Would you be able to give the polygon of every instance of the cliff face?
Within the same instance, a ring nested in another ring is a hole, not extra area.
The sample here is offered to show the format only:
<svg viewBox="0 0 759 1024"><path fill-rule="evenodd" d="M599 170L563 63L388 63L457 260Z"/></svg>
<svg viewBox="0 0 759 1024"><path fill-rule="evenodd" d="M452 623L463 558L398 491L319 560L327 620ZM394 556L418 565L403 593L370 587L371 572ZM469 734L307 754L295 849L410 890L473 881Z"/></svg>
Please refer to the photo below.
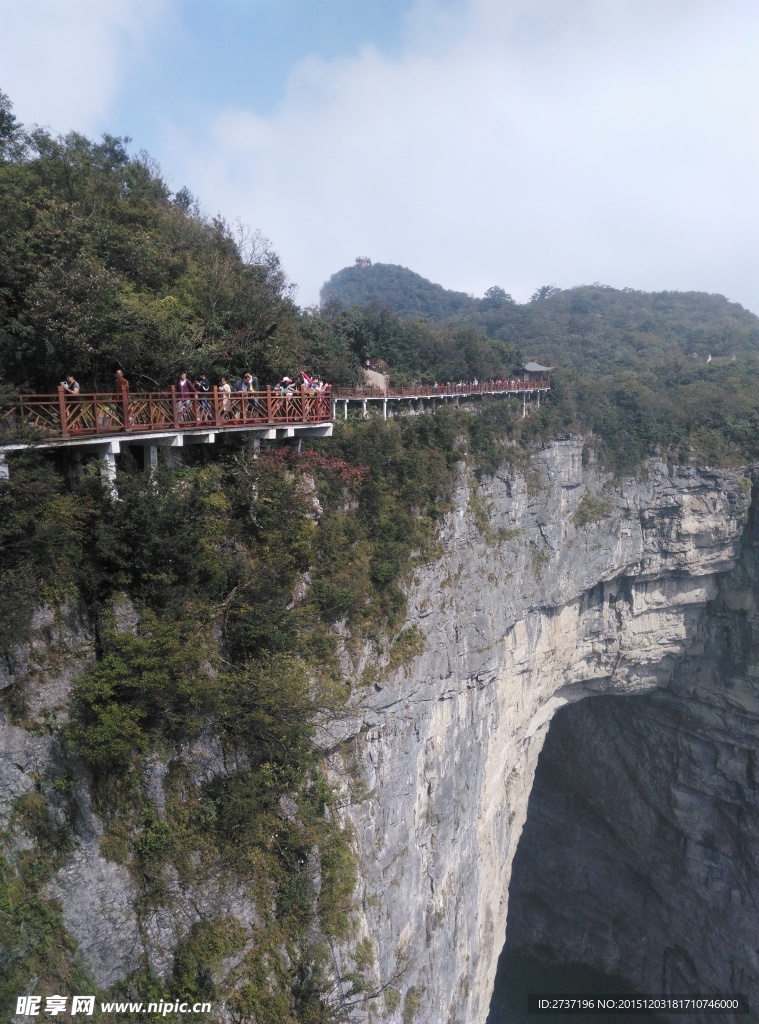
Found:
<svg viewBox="0 0 759 1024"><path fill-rule="evenodd" d="M354 822L360 851L363 924L379 955L379 979L388 980L401 965L387 1019L401 1021L404 1008L416 1008L415 1022L476 1022L486 1018L497 961L505 936L511 866L525 820L537 761L554 713L563 706L591 695L628 695L683 686L682 659L694 665L715 640L706 627L707 611L719 597L721 577L736 566L749 500L739 474L649 465L646 477L607 489L593 467L583 468L581 445L573 439L544 447L525 476L500 474L480 488L476 506L467 500L468 481L462 479L456 511L445 528L443 560L417 574L408 617L425 631L428 652L372 693L354 739L365 765L371 799L345 810ZM668 714L671 742L661 757L679 759L680 736L677 711ZM621 702L617 717L626 733L630 761L640 735L627 721ZM610 803L626 805L625 779L617 777L608 789ZM550 870L535 898L549 901ZM718 741L715 735L707 762L713 764ZM642 959L631 980L646 976ZM653 949L645 970L659 962ZM489 510L490 522L483 526L482 509ZM536 932L524 941L543 942ZM578 526L590 514L600 518ZM522 926L533 918L526 909ZM592 785L604 787L603 774Z"/></svg>
<svg viewBox="0 0 759 1024"><path fill-rule="evenodd" d="M591 465L583 466L582 441L573 438L543 447L525 472L500 472L479 486L461 473L454 508L442 527L442 559L418 571L409 591L409 622L425 633L426 653L360 692L355 717L343 734L367 786L367 798L341 809L354 826L360 863L358 936L370 939L376 956L376 983L386 989L372 1004L388 1021L433 1024L484 1022L504 938L512 864L523 828L539 755L555 712L587 696L604 696L619 734L605 744L618 760L601 759L603 725L593 724L570 736L596 775L578 773L572 783L601 802L599 815L630 806L631 819L616 837L619 847L648 834L634 823L625 765L636 764L645 739L652 778L682 778L639 800L642 822L660 822L665 804L672 827L662 827L661 840L675 851L662 875L645 884L663 892L678 872L691 872L693 895L719 861L714 905L683 921L684 940L697 927L707 928L714 906L730 906L721 941L744 934L735 923L748 906L755 873L731 883L733 853L747 818L756 765L734 736L752 731L753 704L735 679L745 677L754 608L750 564L741 562L743 589L737 598L729 581L738 561L750 501L740 473L649 465L641 478L613 485ZM57 811L62 822L73 811L74 848L49 886L98 983L106 986L136 968L145 954L159 976L170 968L172 948L209 905L255 927L255 911L243 891L176 892L171 907L139 920L128 870L104 858L96 840L102 827L90 810L86 778L73 777L71 793ZM39 649L61 649L55 673L22 651L0 685L23 677L37 734L0 722L0 785L14 797L34 791L36 778L56 773L60 754L45 722L65 715L69 682L92 656L87 626L73 617L38 624ZM536 917L532 907L548 901L552 866L546 874L525 877L516 933L525 947L562 943L589 962L607 966L630 960L632 982L667 964L687 963L644 938L646 915L629 911L626 927L609 926L598 883L597 934L586 942L560 912ZM188 754L201 774L223 770L221 755L210 738ZM728 852L720 852L725 833L723 809L712 789L714 765L724 792L736 795ZM159 764L147 782L157 806L161 806L162 776ZM569 866L558 877L559 901L576 885ZM610 839L593 871L614 862L619 850ZM755 978L756 970L737 958L735 978ZM554 811L548 810L535 846L544 845ZM656 918L662 927L681 897L673 897ZM654 691L643 720L629 710ZM711 984L714 976L696 965L698 979ZM672 967L673 986L686 968ZM714 810L707 826L703 800Z"/></svg>
<svg viewBox="0 0 759 1024"><path fill-rule="evenodd" d="M512 878L507 946L554 959L586 963L601 971L625 975L648 991L741 993L756 998L759 975L756 908L759 836L756 768L759 761L759 690L757 686L757 548L748 536L736 570L718 581L717 595L699 624L703 654L680 659L667 689L621 700L603 697L568 707L555 718L540 762Z"/></svg>

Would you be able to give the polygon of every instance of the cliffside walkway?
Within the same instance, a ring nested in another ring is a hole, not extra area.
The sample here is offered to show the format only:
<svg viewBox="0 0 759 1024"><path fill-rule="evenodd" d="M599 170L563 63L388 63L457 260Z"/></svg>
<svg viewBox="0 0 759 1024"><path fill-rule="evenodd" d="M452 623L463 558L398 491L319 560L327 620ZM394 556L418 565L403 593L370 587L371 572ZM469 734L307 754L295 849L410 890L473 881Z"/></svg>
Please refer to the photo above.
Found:
<svg viewBox="0 0 759 1024"><path fill-rule="evenodd" d="M158 462L158 447L180 447L186 444L213 444L218 436L245 433L252 441L332 436L333 416L329 393L309 395L305 388L291 395L282 395L270 387L258 392L224 394L217 389L183 398L174 387L167 392L133 393L126 389L119 392L70 395L61 387L55 395L20 395L18 402L0 408L0 479L8 477L6 453L30 447L41 447L95 451L102 461L103 476L112 484L115 480L115 458L123 444L143 446L145 468L154 468Z"/></svg>
<svg viewBox="0 0 759 1024"><path fill-rule="evenodd" d="M387 418L389 403L408 403L408 412L422 412L427 402L451 402L457 407L461 399L482 398L489 395L522 396L524 416L531 402L550 390L550 377L541 377L440 386L338 388L313 395L304 387L290 395L282 395L275 387L256 392L226 394L216 388L184 398L175 387L165 392L132 393L127 389L118 392L67 394L62 386L54 395L21 395L16 403L0 407L0 479L8 478L7 453L30 447L40 447L94 451L101 459L104 478L113 486L116 473L115 458L123 444L143 446L146 469L158 465L158 448L214 443L217 436L245 433L252 441L331 436L339 404L343 404L343 416L347 419L349 403L360 403L363 416L367 416L369 403L382 403L383 418Z"/></svg>
<svg viewBox="0 0 759 1024"><path fill-rule="evenodd" d="M342 403L343 419L348 417L348 403L361 403L363 416L368 414L368 404L382 402L383 417L387 419L388 403L406 402L410 411L422 411L425 402L450 402L457 407L461 399L478 398L489 395L523 396L523 416L527 413L528 402L535 400L539 406L541 394L547 393L551 389L550 376L536 376L509 380L434 386L424 385L412 387L380 388L376 387L334 388L331 393L333 418L337 418L338 404Z"/></svg>

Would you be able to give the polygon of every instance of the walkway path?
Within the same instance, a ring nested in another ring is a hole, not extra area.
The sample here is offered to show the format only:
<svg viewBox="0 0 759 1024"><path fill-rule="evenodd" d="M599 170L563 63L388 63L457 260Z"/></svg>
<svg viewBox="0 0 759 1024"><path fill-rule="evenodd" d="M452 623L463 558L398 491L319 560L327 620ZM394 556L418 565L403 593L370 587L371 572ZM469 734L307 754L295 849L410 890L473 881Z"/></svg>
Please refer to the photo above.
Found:
<svg viewBox="0 0 759 1024"><path fill-rule="evenodd" d="M383 417L387 418L388 403L408 402L410 412L422 410L426 401L449 401L458 406L460 400L489 395L522 395L524 416L529 402L550 390L550 378L543 377L451 385L390 388L361 387L328 389L325 393L310 394L305 387L288 396L270 387L258 392L225 394L215 389L183 399L175 388L165 392L133 393L126 389L120 392L68 395L61 386L55 395L21 395L18 402L0 408L0 479L8 477L6 453L33 446L95 450L103 462L103 474L111 483L115 478L115 457L124 443L144 447L146 467L157 466L159 446L179 447L187 443L213 443L218 435L245 432L252 441L331 436L338 403L343 403L343 416L347 418L349 402L359 402L366 417L369 402L382 402Z"/></svg>
<svg viewBox="0 0 759 1024"><path fill-rule="evenodd" d="M487 395L523 395L523 415L526 414L527 402L535 398L539 406L540 395L550 391L551 385L549 376L541 376L532 379L525 377L509 380L434 386L424 385L411 387L381 388L372 387L346 388L336 388L332 390L332 416L336 419L338 403L343 402L343 416L347 418L348 402L361 402L363 415L367 415L368 402L383 402L383 416L387 419L388 403L407 401L411 410L417 402L417 408L426 401L449 401L457 406L462 398L480 397Z"/></svg>

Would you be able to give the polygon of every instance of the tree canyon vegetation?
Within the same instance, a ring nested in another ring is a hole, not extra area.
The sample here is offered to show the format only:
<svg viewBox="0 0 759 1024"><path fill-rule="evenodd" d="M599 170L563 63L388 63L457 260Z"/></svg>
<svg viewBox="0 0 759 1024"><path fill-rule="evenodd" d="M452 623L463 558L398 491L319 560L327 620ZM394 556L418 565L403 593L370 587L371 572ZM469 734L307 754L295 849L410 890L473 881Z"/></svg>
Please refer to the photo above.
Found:
<svg viewBox="0 0 759 1024"><path fill-rule="evenodd" d="M496 285L481 299L445 290L398 266L345 267L326 282L321 308L300 309L271 241L244 226L206 215L187 188L172 192L148 154L130 155L128 138L61 136L21 125L0 93L0 405L27 391L51 392L68 371L88 390L108 390L118 367L136 390L164 390L182 370L217 377L252 369L264 383L303 368L338 385L360 384L366 358L386 363L392 384L509 378L529 358L555 367L550 398L524 419L517 403L500 398L423 415L338 421L333 439L251 453L242 440L189 450L147 475L129 454L120 455L117 502L85 458L78 470L22 432L0 438L30 445L9 455L10 478L0 482L0 1005L7 1020L22 994L98 993L98 999L210 1001L212 1021L284 1024L380 1020L406 1024L484 1024L507 923L521 951L621 976L637 991L694 984L759 997L756 934L756 605L751 467L759 460L759 318L719 295L542 286L522 305ZM554 712L564 706L538 774L536 813L526 811L538 760ZM545 841L556 820L575 859ZM646 866L636 832L649 838L658 863ZM642 914L655 890L667 912ZM619 820L628 784L631 820Z"/></svg>

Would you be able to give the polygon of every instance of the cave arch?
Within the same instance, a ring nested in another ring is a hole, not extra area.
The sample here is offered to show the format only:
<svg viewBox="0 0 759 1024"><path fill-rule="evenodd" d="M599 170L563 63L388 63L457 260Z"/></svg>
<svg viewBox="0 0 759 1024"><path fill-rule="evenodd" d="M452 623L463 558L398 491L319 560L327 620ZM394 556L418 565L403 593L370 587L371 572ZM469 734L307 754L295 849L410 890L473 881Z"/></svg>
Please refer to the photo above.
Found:
<svg viewBox="0 0 759 1024"><path fill-rule="evenodd" d="M630 991L673 994L716 993L745 996L755 1008L758 994L759 926L757 859L759 852L759 809L754 771L759 743L757 688L751 676L737 673L746 650L723 647L724 630L715 628L704 656L681 659L668 687L633 696L595 696L565 706L554 715L538 764L525 824L515 856L510 885L506 938L488 1024L517 1023L525 986L573 986L574 991ZM718 603L710 609L718 628L726 611ZM705 1017L711 1021L741 1019L727 1014Z"/></svg>

